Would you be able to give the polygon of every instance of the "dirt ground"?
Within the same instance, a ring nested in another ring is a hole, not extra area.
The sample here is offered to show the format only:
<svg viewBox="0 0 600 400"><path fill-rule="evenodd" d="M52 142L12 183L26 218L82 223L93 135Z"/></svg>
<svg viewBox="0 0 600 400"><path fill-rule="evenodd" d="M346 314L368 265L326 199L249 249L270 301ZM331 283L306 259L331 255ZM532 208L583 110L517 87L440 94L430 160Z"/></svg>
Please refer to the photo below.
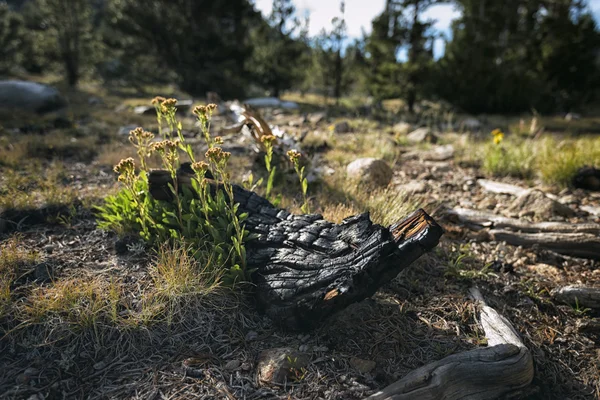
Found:
<svg viewBox="0 0 600 400"><path fill-rule="evenodd" d="M0 399L75 399L110 398L159 399L362 399L406 375L409 371L452 354L486 345L486 340L477 319L477 307L467 294L470 287L479 286L489 304L510 320L534 357L535 377L530 387L515 396L522 399L600 399L600 335L578 331L578 321L600 317L591 310L581 310L555 302L550 293L555 287L578 283L600 288L599 261L562 255L547 249L518 247L490 240L444 217L444 209L460 206L503 214L514 201L515 195L487 193L476 181L485 176L477 166L462 162L457 158L436 162L401 156L422 147L400 146L391 164L394 172L391 188L416 181L426 184L414 197L447 230L436 250L425 255L371 297L340 312L313 331L306 333L283 332L255 310L251 295L231 293L192 303L173 325L160 324L126 330L106 326L101 329L50 329L58 324L16 325L11 317L0 319ZM13 297L18 303L32 285L48 285L70 279L120 279L130 290L148 284L147 269L153 263L152 253L98 228L91 206L119 186L102 149L110 148L120 155L123 142L112 138L88 159L69 155L60 158L64 169L59 184L76 189L76 197L66 219L51 218L60 211L32 202L40 217L31 209L23 211L18 229L6 229L0 236L1 244L17 237L21 246L39 254L38 261L13 286ZM308 355L309 361L284 385L264 386L257 381L257 361L262 350L288 346ZM571 218L553 218L570 222L600 222L600 216L586 212L582 207L600 207L600 193L576 189L562 190L514 178L493 178L497 181L525 187L539 187L566 203L575 213ZM9 167L3 166L0 175L0 185L7 184ZM326 131L332 120L318 123L314 129ZM271 116L271 124L283 124L284 116ZM116 126L109 121L103 126L112 134ZM49 159L40 160L42 168L51 168ZM80 130L97 123L80 121ZM9 168L26 176L27 169ZM8 135L29 135L12 130Z"/></svg>

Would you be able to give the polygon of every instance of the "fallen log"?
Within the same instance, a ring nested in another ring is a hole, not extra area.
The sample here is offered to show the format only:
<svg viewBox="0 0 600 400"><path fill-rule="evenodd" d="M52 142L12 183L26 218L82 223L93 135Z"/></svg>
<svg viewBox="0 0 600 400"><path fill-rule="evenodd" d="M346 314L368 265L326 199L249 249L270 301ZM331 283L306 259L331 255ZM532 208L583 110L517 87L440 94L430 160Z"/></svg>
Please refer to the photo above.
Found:
<svg viewBox="0 0 600 400"><path fill-rule="evenodd" d="M587 233L523 233L506 230L490 230L489 233L492 239L498 241L503 241L511 245L517 246L530 247L536 245L541 248L547 249L558 253L583 258L596 259L600 259L600 237Z"/></svg>
<svg viewBox="0 0 600 400"><path fill-rule="evenodd" d="M333 313L373 295L379 287L388 282L423 254L436 246L443 232L442 228L421 208L397 223L385 228L372 222L367 213L345 219L341 224L334 224L323 219L320 214L294 215L284 210L276 208L267 200L235 184L233 192L235 202L239 204L239 212L248 214L244 227L257 237L246 243L247 268L255 271L252 276L258 308L276 322L287 329L301 330L310 329ZM161 199L168 200L169 196L162 196L171 181L163 172L153 171L149 176L150 193L162 195ZM211 180L211 189L215 190L217 183Z"/></svg>
<svg viewBox="0 0 600 400"><path fill-rule="evenodd" d="M590 287L569 285L569 286L560 287L553 290L551 293L554 299L562 303L574 306L578 306L583 308L600 309L600 288L594 288Z"/></svg>
<svg viewBox="0 0 600 400"><path fill-rule="evenodd" d="M486 305L478 289L472 289L472 296L481 304L480 322L488 340L488 347L479 348L450 356L412 371L405 377L371 396L366 400L443 400L466 399L475 400L496 399L523 389L531 383L534 375L533 359L531 355L508 320L492 308Z"/></svg>
<svg viewBox="0 0 600 400"><path fill-rule="evenodd" d="M546 222L532 223L522 220L500 216L492 213L462 208L445 210L445 215L448 220L462 224L471 230L478 231L489 228L487 232L490 239L498 241L504 241L511 245L529 247L536 245L539 247L553 251L557 253L579 257L595 259L600 259L600 224L590 223L573 224L557 222Z"/></svg>
<svg viewBox="0 0 600 400"><path fill-rule="evenodd" d="M528 233L587 233L600 235L600 224L594 223L587 223L575 224L559 222L547 222L531 223L527 221L519 219L506 217L488 212L463 208L454 208L446 211L446 216L450 217L463 224L472 230L480 230L485 228L498 229L506 229Z"/></svg>

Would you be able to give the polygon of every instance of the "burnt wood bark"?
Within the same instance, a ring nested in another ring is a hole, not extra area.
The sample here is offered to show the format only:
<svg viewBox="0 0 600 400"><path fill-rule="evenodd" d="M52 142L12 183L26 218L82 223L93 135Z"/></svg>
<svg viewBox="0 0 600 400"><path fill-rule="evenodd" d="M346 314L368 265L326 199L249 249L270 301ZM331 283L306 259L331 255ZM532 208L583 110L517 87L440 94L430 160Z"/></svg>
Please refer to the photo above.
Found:
<svg viewBox="0 0 600 400"><path fill-rule="evenodd" d="M300 330L310 329L331 314L374 294L377 289L390 280L423 254L436 246L443 232L442 228L421 208L397 223L385 228L372 222L367 213L348 218L340 224L330 223L317 214L296 215L275 207L263 197L234 184L234 199L239 205L239 212L249 214L244 226L257 237L246 243L247 268L255 271L252 276L257 304L262 311L280 325L289 329ZM162 193L153 182L153 176L163 176L163 174L149 174L151 193ZM215 190L217 183L212 180L211 186Z"/></svg>
<svg viewBox="0 0 600 400"><path fill-rule="evenodd" d="M469 399L473 400L496 399L516 392L528 386L533 379L534 371L532 356L509 321L495 310L485 304L480 292L476 289L472 289L471 294L481 305L480 322L488 340L488 346L452 355L433 363L428 364L411 372L403 378L365 400L448 400Z"/></svg>

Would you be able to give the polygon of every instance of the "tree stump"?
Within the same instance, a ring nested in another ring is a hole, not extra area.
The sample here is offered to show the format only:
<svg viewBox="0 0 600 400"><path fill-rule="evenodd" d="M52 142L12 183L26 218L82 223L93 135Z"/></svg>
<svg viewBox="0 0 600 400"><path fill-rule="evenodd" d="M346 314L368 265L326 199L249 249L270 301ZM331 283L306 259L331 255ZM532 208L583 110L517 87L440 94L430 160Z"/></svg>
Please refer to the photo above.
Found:
<svg viewBox="0 0 600 400"><path fill-rule="evenodd" d="M258 308L284 328L295 330L310 329L331 314L374 294L378 288L389 281L423 254L436 246L443 232L442 228L421 208L397 223L385 228L372 222L367 213L345 219L340 225L326 221L318 214L294 215L284 210L275 208L267 199L234 184L234 201L239 204L239 212L249 214L244 226L257 238L246 242L247 268L255 271L252 276ZM149 176L151 193L163 193L157 180L165 175L154 171ZM211 189L215 191L218 183L211 181Z"/></svg>

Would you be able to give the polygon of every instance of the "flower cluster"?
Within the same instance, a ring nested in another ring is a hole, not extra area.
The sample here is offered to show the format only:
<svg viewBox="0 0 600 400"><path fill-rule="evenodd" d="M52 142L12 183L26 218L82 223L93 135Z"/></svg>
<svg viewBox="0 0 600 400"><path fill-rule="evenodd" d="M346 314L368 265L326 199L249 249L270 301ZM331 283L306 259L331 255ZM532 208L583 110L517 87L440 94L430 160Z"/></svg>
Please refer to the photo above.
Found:
<svg viewBox="0 0 600 400"><path fill-rule="evenodd" d="M499 129L494 129L491 133L493 136L493 140L494 144L499 145L502 141L504 137L504 133Z"/></svg>
<svg viewBox="0 0 600 400"><path fill-rule="evenodd" d="M138 127L128 133L130 134L129 139L131 142L135 144L134 139L139 143L140 141L145 140L151 140L155 137L153 133L148 131L144 131L141 127Z"/></svg>
<svg viewBox="0 0 600 400"><path fill-rule="evenodd" d="M121 160L113 169L115 173L119 174L118 180L126 184L130 182L134 179L135 175L135 163L133 158L129 157L129 158Z"/></svg>
<svg viewBox="0 0 600 400"><path fill-rule="evenodd" d="M287 155L291 162L295 165L298 161L301 156L301 153L294 149L293 150L289 150L287 153Z"/></svg>
<svg viewBox="0 0 600 400"><path fill-rule="evenodd" d="M194 108L193 113L202 118L206 118L207 116L211 116L214 111L216 110L217 106L217 105L212 103L205 106L201 105Z"/></svg>
<svg viewBox="0 0 600 400"><path fill-rule="evenodd" d="M264 135L260 137L260 140L263 144L268 145L269 145L275 142L276 141L276 137L273 135Z"/></svg>
<svg viewBox="0 0 600 400"><path fill-rule="evenodd" d="M205 155L207 159L211 160L213 162L218 165L222 165L220 164L226 162L232 154L229 152L225 152L219 147L214 147L209 149L208 150Z"/></svg>
<svg viewBox="0 0 600 400"><path fill-rule="evenodd" d="M179 145L179 141L180 140L177 139L173 140L165 140L158 142L152 143L151 148L153 152L161 153L173 151L177 149Z"/></svg>
<svg viewBox="0 0 600 400"><path fill-rule="evenodd" d="M209 164L203 161L199 161L201 162L196 162L191 165L192 169L196 172L202 175L204 175L208 169L209 168Z"/></svg>

